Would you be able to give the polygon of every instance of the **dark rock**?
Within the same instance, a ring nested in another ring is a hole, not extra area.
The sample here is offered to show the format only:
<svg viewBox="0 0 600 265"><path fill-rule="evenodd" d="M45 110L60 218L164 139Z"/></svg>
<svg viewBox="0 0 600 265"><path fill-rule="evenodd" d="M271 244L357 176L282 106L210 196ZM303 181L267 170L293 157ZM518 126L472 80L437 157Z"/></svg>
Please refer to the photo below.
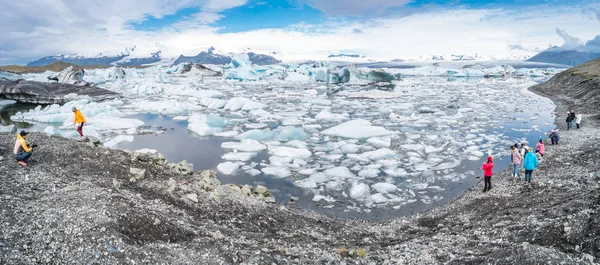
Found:
<svg viewBox="0 0 600 265"><path fill-rule="evenodd" d="M69 84L55 83L48 83L33 81L0 79L0 98L5 99L14 100L21 103L46 104L62 104L66 102L65 96L72 93L89 96L97 100L101 100L115 98L119 96L117 93L93 86L81 86Z"/></svg>

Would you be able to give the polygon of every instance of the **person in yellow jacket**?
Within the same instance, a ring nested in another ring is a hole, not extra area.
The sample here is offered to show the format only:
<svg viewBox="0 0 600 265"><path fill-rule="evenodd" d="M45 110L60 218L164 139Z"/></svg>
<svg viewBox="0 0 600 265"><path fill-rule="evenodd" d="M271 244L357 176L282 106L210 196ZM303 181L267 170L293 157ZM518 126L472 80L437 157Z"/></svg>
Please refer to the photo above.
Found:
<svg viewBox="0 0 600 265"><path fill-rule="evenodd" d="M26 166L30 157L31 157L33 148L37 147L37 145L33 144L31 145L27 144L26 139L28 134L26 131L22 131L17 135L17 139L15 143L14 149L14 153L15 157L19 164Z"/></svg>
<svg viewBox="0 0 600 265"><path fill-rule="evenodd" d="M77 131L80 135L82 137L84 136L82 131L83 129L83 127L86 122L86 121L80 110L79 110L75 107L73 107L72 110L74 113L74 124L77 128Z"/></svg>

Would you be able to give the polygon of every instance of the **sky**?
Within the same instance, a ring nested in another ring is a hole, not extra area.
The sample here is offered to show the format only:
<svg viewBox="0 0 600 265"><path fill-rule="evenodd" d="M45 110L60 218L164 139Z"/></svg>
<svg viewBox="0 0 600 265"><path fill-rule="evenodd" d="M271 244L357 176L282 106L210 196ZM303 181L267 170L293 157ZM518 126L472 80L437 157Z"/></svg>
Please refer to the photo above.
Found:
<svg viewBox="0 0 600 265"><path fill-rule="evenodd" d="M319 59L335 53L353 53L379 59L408 59L447 54L488 55L497 58L510 58L516 56L530 56L554 46L558 49L600 50L600 21L600 5L599 1L543 0L512 0L494 1L454 0L194 0L30 0L26 1L0 0L0 64L24 64L45 56L62 54L111 55L123 52L126 48L136 46L132 57L146 57L159 49L163 58L175 58L182 54L192 56L213 46L220 52L239 52L249 49L258 52L279 52L284 60Z"/></svg>

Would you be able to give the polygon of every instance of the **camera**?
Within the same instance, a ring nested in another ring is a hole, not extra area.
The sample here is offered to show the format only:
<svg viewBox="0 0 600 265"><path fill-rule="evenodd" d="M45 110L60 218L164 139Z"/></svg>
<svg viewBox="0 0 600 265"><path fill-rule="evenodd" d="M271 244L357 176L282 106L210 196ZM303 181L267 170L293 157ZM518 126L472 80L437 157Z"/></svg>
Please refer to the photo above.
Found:
<svg viewBox="0 0 600 265"><path fill-rule="evenodd" d="M31 148L36 148L38 145L34 143L33 143L28 146Z"/></svg>

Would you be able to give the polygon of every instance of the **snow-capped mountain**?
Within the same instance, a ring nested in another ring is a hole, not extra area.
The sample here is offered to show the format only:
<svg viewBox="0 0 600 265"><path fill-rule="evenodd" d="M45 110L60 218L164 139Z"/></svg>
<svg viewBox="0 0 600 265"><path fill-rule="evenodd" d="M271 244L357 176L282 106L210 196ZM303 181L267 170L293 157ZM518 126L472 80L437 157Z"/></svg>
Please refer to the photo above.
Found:
<svg viewBox="0 0 600 265"><path fill-rule="evenodd" d="M329 58L345 58L343 59L352 58L366 58L365 56L358 54L332 54L327 57Z"/></svg>
<svg viewBox="0 0 600 265"><path fill-rule="evenodd" d="M471 55L467 54L435 54L422 56L418 57L418 60L429 61L484 61L505 60L524 60L528 59L531 55L521 54L511 54L504 56L499 57L485 54L476 53Z"/></svg>
<svg viewBox="0 0 600 265"><path fill-rule="evenodd" d="M113 53L105 52L86 54L77 54L65 55L47 56L27 64L27 66L43 66L60 61L83 66L89 66L93 65L100 66L137 66L159 62L161 59L161 52L158 46L143 49L139 49L135 46L127 47L124 52L115 54Z"/></svg>
<svg viewBox="0 0 600 265"><path fill-rule="evenodd" d="M210 47L207 51L201 51L198 55L194 56L188 56L180 55L178 59L172 64L175 65L183 63L210 64L221 65L230 63L233 53L225 55L219 54L214 47ZM282 61L270 55L266 54L262 54L256 53L247 48L242 51L247 54L251 62L257 65L268 65L280 63ZM274 55L279 55L276 53L271 53Z"/></svg>

